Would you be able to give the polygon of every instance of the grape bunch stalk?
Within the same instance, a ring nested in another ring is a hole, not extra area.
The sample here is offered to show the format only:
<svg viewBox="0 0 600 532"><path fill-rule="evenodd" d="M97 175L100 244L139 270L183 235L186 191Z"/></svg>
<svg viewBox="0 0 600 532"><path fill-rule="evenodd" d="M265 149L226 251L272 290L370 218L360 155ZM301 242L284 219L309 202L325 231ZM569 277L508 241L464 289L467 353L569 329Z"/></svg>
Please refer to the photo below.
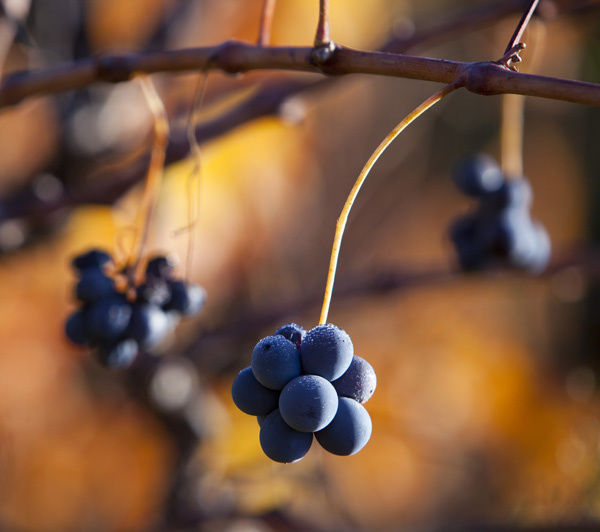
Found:
<svg viewBox="0 0 600 532"><path fill-rule="evenodd" d="M109 253L103 250L93 249L74 258L71 264L78 278L75 288L75 296L80 305L66 320L65 331L67 338L76 344L93 348L98 361L107 367L123 369L130 366L140 351L153 351L182 318L197 315L204 305L207 296L203 287L178 279L175 275L175 262L172 257L160 255L151 258L146 264L144 280L136 285L127 274L127 268L118 269Z"/></svg>
<svg viewBox="0 0 600 532"><path fill-rule="evenodd" d="M483 154L464 160L453 173L453 180L458 189L466 195L478 199L478 204L474 210L456 219L451 226L450 235L456 250L460 267L466 271L480 271L493 267L509 267L536 273L543 271L547 265L551 254L551 244L546 230L542 224L531 218L530 211L533 196L530 184L525 177L507 179L493 157Z"/></svg>
<svg viewBox="0 0 600 532"><path fill-rule="evenodd" d="M260 427L260 444L265 454L274 461L285 463L297 462L306 455L315 439L327 452L342 456L354 455L364 447L370 438L372 430L371 418L363 405L374 393L376 386L376 375L371 365L365 360L355 355L351 339L344 330L332 324L321 324L308 331L296 324L292 323L279 328L275 333L260 340L253 349L251 365L240 372L232 384L232 398L237 407L246 414L257 416Z"/></svg>

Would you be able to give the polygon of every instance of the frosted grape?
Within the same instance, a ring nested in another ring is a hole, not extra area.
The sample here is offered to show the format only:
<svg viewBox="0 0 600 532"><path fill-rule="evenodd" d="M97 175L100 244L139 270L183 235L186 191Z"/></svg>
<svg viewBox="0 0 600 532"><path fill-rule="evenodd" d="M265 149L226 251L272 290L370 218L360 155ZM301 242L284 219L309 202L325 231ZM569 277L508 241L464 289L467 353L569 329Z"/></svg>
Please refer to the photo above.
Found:
<svg viewBox="0 0 600 532"><path fill-rule="evenodd" d="M301 345L300 354L303 374L318 375L330 381L339 378L349 368L353 355L353 344L348 334L342 329L332 324L317 325L307 333Z"/></svg>
<svg viewBox="0 0 600 532"><path fill-rule="evenodd" d="M347 371L338 379L331 383L340 397L346 397L351 398L362 404L366 403L374 393L377 382L376 374L372 366L364 359L355 355Z"/></svg>
<svg viewBox="0 0 600 532"><path fill-rule="evenodd" d="M282 336L277 335L264 338L256 345L253 351L251 359L251 364L252 370L256 378L260 383L268 388L280 390L290 381L301 373L300 356L296 347L293 343Z"/></svg>
<svg viewBox="0 0 600 532"><path fill-rule="evenodd" d="M235 379L232 385L232 398L237 407L243 412L250 415L260 416L264 416L278 408L279 392L265 387L256 380L250 366L241 371Z"/></svg>
<svg viewBox="0 0 600 532"><path fill-rule="evenodd" d="M261 447L264 453L271 459L277 462L288 463L296 462L305 456L312 444L313 438L313 434L309 432L300 432L290 427L283 419L278 409L268 415L261 423L259 438Z"/></svg>
<svg viewBox="0 0 600 532"><path fill-rule="evenodd" d="M333 454L344 456L355 454L363 448L370 438L372 430L372 424L370 416L366 410L362 405L350 398L341 397L339 400L338 410L334 418L329 425L320 431L315 433L315 437L319 443L324 449Z"/></svg>
<svg viewBox="0 0 600 532"><path fill-rule="evenodd" d="M328 425L336 414L338 405L338 396L332 384L324 378L314 375L302 375L289 382L282 391L279 400L279 407L281 415L287 424L300 432L314 432L320 430Z"/></svg>

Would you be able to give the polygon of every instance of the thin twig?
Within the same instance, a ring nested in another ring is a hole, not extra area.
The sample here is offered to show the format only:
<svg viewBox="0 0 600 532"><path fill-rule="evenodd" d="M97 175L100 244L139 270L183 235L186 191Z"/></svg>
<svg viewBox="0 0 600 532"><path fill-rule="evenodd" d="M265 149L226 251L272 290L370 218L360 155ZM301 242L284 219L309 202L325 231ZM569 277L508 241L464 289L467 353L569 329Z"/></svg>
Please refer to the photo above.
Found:
<svg viewBox="0 0 600 532"><path fill-rule="evenodd" d="M265 46L269 44L271 36L272 25L276 1L277 0L264 0L261 16L257 46Z"/></svg>
<svg viewBox="0 0 600 532"><path fill-rule="evenodd" d="M530 4L519 22L505 50L504 54L506 54L512 49L519 43L520 43L524 32L540 0L531 0Z"/></svg>
<svg viewBox="0 0 600 532"><path fill-rule="evenodd" d="M168 144L169 129L166 111L162 101L149 77L140 78L143 92L154 119L154 130L155 136L143 194L140 212L143 217L142 231L133 266L133 278L136 285L142 281L144 265L142 259L147 243L151 221L155 208L163 172L166 148Z"/></svg>
<svg viewBox="0 0 600 532"><path fill-rule="evenodd" d="M330 34L329 2L329 0L319 0L319 17L314 44L315 48L321 47L329 45L331 41Z"/></svg>

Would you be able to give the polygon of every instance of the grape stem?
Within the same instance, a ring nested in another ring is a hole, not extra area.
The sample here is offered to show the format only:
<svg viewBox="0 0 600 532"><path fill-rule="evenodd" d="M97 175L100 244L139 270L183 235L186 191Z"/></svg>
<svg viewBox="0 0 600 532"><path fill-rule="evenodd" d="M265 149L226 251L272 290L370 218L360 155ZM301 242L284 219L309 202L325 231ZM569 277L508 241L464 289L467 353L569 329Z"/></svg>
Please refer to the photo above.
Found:
<svg viewBox="0 0 600 532"><path fill-rule="evenodd" d="M385 138L374 151L361 171L347 198L337 222L332 249L325 291L319 323L321 325L326 324L330 305L342 238L350 212L356 198L372 167L392 141L411 123L445 96L464 85L464 79L461 75L459 78L425 100L403 119Z"/></svg>
<svg viewBox="0 0 600 532"><path fill-rule="evenodd" d="M517 178L523 176L524 111L525 105L525 96L518 94L502 94L500 134L500 160L502 170L506 178ZM545 39L544 25L541 23L529 25L530 38L533 42L532 51L528 58L528 73L537 71L542 56L541 52Z"/></svg>
<svg viewBox="0 0 600 532"><path fill-rule="evenodd" d="M314 46L316 48L329 46L331 41L330 35L329 8L329 0L319 0L319 18L315 37Z"/></svg>
<svg viewBox="0 0 600 532"><path fill-rule="evenodd" d="M267 46L270 40L274 13L276 2L276 0L264 0L261 16L257 45L260 46Z"/></svg>
<svg viewBox="0 0 600 532"><path fill-rule="evenodd" d="M149 76L143 76L139 78L144 95L154 119L154 140L143 193L140 212L143 217L142 231L133 268L133 280L136 285L143 281L144 271L144 264L141 259L146 249L152 217L154 213L163 172L166 148L168 143L169 127L167 116L163 103L154 86Z"/></svg>
<svg viewBox="0 0 600 532"><path fill-rule="evenodd" d="M187 183L188 191L188 249L186 265L186 278L192 270L191 266L193 261L194 241L195 243L194 232L199 216L199 212L200 208L199 181L201 170L201 150L195 135L195 130L197 118L197 113L203 100L208 76L207 72L203 71L199 75L196 86L187 126L187 137L190 148L190 153L194 160L194 165Z"/></svg>

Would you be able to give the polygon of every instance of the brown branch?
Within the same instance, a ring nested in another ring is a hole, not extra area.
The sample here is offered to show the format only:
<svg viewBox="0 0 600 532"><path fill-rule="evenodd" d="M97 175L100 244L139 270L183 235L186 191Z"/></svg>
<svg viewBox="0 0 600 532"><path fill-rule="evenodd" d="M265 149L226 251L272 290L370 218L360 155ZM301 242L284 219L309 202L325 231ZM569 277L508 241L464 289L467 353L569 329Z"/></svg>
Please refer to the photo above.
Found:
<svg viewBox="0 0 600 532"><path fill-rule="evenodd" d="M576 269L587 280L596 280L600 278L600 250L596 248L573 248L560 251L545 271L535 276L519 270L503 269L467 273L446 263L433 264L419 267L405 268L400 265L379 269L372 269L361 274L355 274L340 279L336 291L336 298L338 302L352 298L370 297L374 295L399 294L426 287L443 286L474 281L483 282L487 280L497 282L501 279L508 281L512 279L530 279L532 283L539 282L548 282L556 275L566 270ZM184 355L199 365L206 371L212 368L222 369L224 362L210 347L216 342L230 341L233 337L238 341L243 338L256 336L256 331L264 330L271 326L279 326L294 316L308 312L318 308L322 300L322 290L318 287L306 287L297 299L277 305L271 304L263 308L258 308L254 305L243 308L236 299L236 312L228 313L229 318L213 329L203 330L185 350ZM560 532L560 527L541 527L539 531ZM581 532L592 530L597 532L600 528L589 528L582 526ZM497 527L498 532L509 532L510 528ZM490 528L490 532L496 532L495 528Z"/></svg>
<svg viewBox="0 0 600 532"><path fill-rule="evenodd" d="M468 63L380 52L372 52L336 47L325 62L314 63L313 55L314 49L307 47L263 47L230 40L216 47L197 48L160 52L149 52L124 56L107 56L60 67L8 75L2 81L0 88L0 107L14 104L30 96L79 89L103 81L113 83L129 80L139 73L179 73L203 70L218 70L232 74L264 69L312 72L328 75L366 74L416 79L449 84L466 72L467 79L466 88L478 94L491 95L513 93L565 101L600 107L600 85L589 83L513 72L491 62Z"/></svg>

